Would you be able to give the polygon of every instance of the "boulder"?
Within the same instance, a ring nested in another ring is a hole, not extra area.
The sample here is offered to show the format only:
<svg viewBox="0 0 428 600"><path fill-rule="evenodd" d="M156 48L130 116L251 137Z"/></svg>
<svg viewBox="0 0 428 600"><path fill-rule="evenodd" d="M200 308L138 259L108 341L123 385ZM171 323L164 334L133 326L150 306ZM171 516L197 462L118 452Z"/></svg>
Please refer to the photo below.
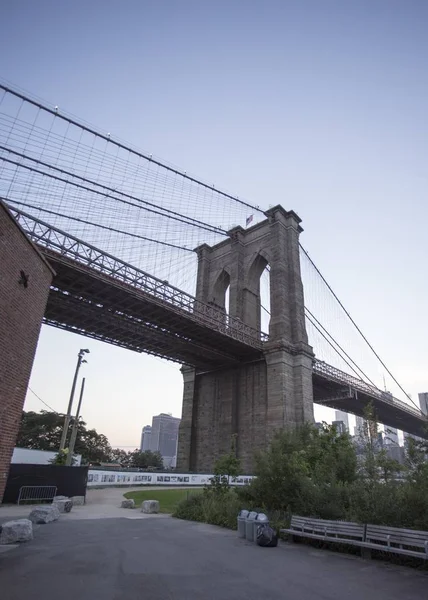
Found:
<svg viewBox="0 0 428 600"><path fill-rule="evenodd" d="M158 513L160 508L159 501L155 500L146 500L142 502L141 507L141 512L148 514L156 514Z"/></svg>
<svg viewBox="0 0 428 600"><path fill-rule="evenodd" d="M69 498L68 497L63 495L58 495L53 498L53 502L60 500L64 500Z"/></svg>
<svg viewBox="0 0 428 600"><path fill-rule="evenodd" d="M46 524L58 520L60 516L59 510L55 503L50 505L46 505L36 506L30 513L29 518L32 523L39 524Z"/></svg>
<svg viewBox="0 0 428 600"><path fill-rule="evenodd" d="M0 544L15 544L19 542L24 542L33 539L33 523L28 519L18 519L20 520L15 520L4 523L1 527L0 540Z"/></svg>
<svg viewBox="0 0 428 600"><path fill-rule="evenodd" d="M57 507L60 513L70 513L73 505L71 498L65 498L67 499L62 499L60 500L54 499L52 505Z"/></svg>
<svg viewBox="0 0 428 600"><path fill-rule="evenodd" d="M123 500L121 504L121 508L132 509L135 507L135 501L132 499L125 499L127 500Z"/></svg>
<svg viewBox="0 0 428 600"><path fill-rule="evenodd" d="M85 496L74 496L70 498L73 504L73 506L81 506L85 504Z"/></svg>

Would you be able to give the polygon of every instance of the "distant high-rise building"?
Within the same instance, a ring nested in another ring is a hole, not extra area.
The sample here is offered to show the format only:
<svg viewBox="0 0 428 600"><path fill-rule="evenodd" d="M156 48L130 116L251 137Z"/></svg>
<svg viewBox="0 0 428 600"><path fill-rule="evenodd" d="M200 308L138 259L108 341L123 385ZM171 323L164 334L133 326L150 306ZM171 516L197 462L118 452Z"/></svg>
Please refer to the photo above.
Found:
<svg viewBox="0 0 428 600"><path fill-rule="evenodd" d="M410 438L417 442L422 441L423 441L423 438L416 436L416 435L405 432L403 432L404 444L406 447L406 444Z"/></svg>
<svg viewBox="0 0 428 600"><path fill-rule="evenodd" d="M404 464L405 460L405 450L403 447L392 445L391 444L386 446L386 452L388 457L394 460L395 460L401 464Z"/></svg>
<svg viewBox="0 0 428 600"><path fill-rule="evenodd" d="M140 449L143 452L149 450L151 450L151 441L152 427L148 425L147 425L143 427L142 432L141 438Z"/></svg>
<svg viewBox="0 0 428 600"><path fill-rule="evenodd" d="M385 425L384 438L384 444L387 445L399 445L398 434L397 429L392 427L386 426Z"/></svg>
<svg viewBox="0 0 428 600"><path fill-rule="evenodd" d="M335 410L335 421L344 423L347 432L351 431L350 430L349 425L349 416L347 412L337 410L336 412Z"/></svg>
<svg viewBox="0 0 428 600"><path fill-rule="evenodd" d="M169 414L161 413L160 415L154 416L152 420L151 443L151 450L159 452L165 460L165 464L169 464L171 466L175 466L175 461L177 453L178 436L180 419L176 418Z"/></svg>
<svg viewBox="0 0 428 600"><path fill-rule="evenodd" d="M364 439L365 435L366 424L365 420L361 417L357 416L356 419L356 425L354 430L354 434L356 438L360 439Z"/></svg>
<svg viewBox="0 0 428 600"><path fill-rule="evenodd" d="M428 416L428 392L424 392L426 393L420 393L418 394L421 412Z"/></svg>
<svg viewBox="0 0 428 600"><path fill-rule="evenodd" d="M335 427L338 434L342 434L347 433L347 428L345 423L341 420L337 420L332 422L332 425Z"/></svg>

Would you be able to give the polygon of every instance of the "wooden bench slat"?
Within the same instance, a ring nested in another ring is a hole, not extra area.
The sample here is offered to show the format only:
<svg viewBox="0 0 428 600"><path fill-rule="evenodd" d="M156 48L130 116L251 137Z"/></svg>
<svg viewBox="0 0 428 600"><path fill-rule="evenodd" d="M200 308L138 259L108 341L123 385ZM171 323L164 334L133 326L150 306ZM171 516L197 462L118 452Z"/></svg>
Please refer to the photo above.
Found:
<svg viewBox="0 0 428 600"><path fill-rule="evenodd" d="M374 525L368 524L367 527L374 531L374 530L383 531L398 531L401 533L410 534L423 535L427 536L428 532L426 531L416 530L401 528L397 528L388 526Z"/></svg>
<svg viewBox="0 0 428 600"><path fill-rule="evenodd" d="M282 529L281 532L297 536L312 538L339 543L346 543L371 549L375 549L392 553L401 554L423 558L428 560L428 532L416 530L403 529L377 525L369 525L365 526L357 523L342 521L335 521L296 516L292 516L289 529ZM420 552L414 548L421 548Z"/></svg>

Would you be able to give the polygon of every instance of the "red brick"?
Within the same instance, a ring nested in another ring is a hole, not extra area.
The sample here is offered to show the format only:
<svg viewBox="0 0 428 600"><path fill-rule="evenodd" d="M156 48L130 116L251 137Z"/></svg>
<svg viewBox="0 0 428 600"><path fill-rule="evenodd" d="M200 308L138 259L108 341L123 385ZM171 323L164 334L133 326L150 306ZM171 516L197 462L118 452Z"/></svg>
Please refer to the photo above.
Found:
<svg viewBox="0 0 428 600"><path fill-rule="evenodd" d="M54 272L18 225L3 203L0 201L0 503L4 492L12 454L19 428L24 403L39 336L42 321L48 297L50 285ZM21 281L21 270L28 278L27 287Z"/></svg>

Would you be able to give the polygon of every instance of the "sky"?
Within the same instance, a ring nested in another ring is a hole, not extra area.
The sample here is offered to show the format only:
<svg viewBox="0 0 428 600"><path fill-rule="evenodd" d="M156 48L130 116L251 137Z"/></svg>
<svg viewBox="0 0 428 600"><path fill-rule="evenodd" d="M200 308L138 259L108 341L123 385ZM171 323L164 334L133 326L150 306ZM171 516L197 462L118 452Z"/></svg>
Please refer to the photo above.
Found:
<svg viewBox="0 0 428 600"><path fill-rule="evenodd" d="M166 0L162 2L97 0L65 2L19 0L3 4L0 25L0 74L3 79L46 100L140 148L263 207L279 203L301 215L304 230L301 241L393 373L415 399L418 392L428 390L426 231L427 216L428 102L428 4L423 0L383 0L215 1ZM88 364L82 368L87 379L82 414L88 425L107 435L114 446L138 446L142 427L159 411L181 415L182 382L178 366L43 326L29 387L45 402L60 413L66 410L78 349L89 348ZM45 406L29 391L25 410L41 410ZM332 412L316 407L316 418L331 418Z"/></svg>

